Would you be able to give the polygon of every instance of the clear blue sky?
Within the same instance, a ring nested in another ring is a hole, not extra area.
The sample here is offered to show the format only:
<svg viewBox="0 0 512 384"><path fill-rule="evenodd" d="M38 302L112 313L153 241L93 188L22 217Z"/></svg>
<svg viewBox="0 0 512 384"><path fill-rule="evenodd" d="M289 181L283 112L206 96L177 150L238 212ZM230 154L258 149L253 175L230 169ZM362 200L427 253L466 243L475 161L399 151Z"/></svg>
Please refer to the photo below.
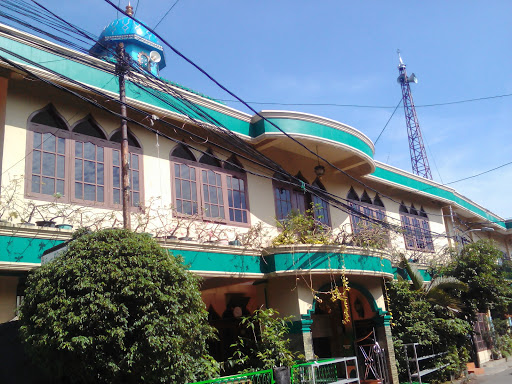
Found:
<svg viewBox="0 0 512 384"><path fill-rule="evenodd" d="M411 87L416 105L439 103L512 93L510 17L512 13L512 1L377 1L326 0L322 1L284 0L180 0L156 29L163 37L245 100L261 102L358 104L395 107L401 96L400 86L396 83L398 61L396 50L400 48L409 73L414 72L420 81ZM435 107L418 107L417 111L434 179L446 183L479 173L511 161L512 123L512 96L483 101ZM512 164L485 175L452 185L457 191L503 217L512 217L512 199L507 197L512 187ZM394 109L383 109L306 106L255 105L255 109L279 109L296 110L325 116L353 126L375 141ZM70 21L98 35L105 26L116 17L116 11L102 0L38 0ZM376 159L408 171L411 167L404 115L400 107L376 146ZM162 76L213 97L232 100L205 77L166 49L167 68L162 71ZM176 0L131 0L134 7L139 3L136 16L153 28ZM231 106L242 109L239 104L227 102ZM128 1L119 0L123 8Z"/></svg>

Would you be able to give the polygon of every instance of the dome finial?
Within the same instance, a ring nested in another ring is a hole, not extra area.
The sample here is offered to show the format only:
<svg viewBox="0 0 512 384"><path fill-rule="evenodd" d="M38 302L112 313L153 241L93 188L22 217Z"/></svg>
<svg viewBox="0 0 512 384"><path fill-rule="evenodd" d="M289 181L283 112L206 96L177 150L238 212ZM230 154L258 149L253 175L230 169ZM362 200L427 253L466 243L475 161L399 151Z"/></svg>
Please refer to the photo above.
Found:
<svg viewBox="0 0 512 384"><path fill-rule="evenodd" d="M126 14L130 15L128 16L133 16L133 8L130 3L130 0L129 3L126 8Z"/></svg>

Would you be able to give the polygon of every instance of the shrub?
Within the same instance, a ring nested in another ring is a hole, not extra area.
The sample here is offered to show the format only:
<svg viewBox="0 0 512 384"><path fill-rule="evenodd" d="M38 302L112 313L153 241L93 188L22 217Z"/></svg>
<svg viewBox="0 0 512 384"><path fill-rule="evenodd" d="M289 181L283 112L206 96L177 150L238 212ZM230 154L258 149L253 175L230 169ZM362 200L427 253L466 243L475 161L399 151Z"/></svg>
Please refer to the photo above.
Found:
<svg viewBox="0 0 512 384"><path fill-rule="evenodd" d="M213 330L207 323L207 313L198 288L198 278L186 270L181 259L172 256L147 235L134 233L124 230L103 230L98 232L78 235L60 257L36 270L28 279L25 301L21 309L21 335L29 354L55 377L71 382L120 383L186 383L197 379L196 374L203 377L215 371L206 348L207 340L214 336Z"/></svg>

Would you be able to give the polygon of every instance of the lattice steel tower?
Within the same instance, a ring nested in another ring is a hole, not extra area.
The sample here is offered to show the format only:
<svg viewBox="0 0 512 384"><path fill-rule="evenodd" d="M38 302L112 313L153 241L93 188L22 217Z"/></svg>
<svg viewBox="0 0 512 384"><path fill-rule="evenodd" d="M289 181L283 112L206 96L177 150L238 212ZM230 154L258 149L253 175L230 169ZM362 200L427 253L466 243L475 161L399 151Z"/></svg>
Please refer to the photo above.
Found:
<svg viewBox="0 0 512 384"><path fill-rule="evenodd" d="M406 65L404 64L400 55L399 49L397 52L399 56L399 75L396 81L401 84L405 117L407 126L411 160L413 173L428 179L432 180L432 176L426 152L423 143L420 127L417 116L409 83L417 83L417 79L413 72L408 78L406 70Z"/></svg>

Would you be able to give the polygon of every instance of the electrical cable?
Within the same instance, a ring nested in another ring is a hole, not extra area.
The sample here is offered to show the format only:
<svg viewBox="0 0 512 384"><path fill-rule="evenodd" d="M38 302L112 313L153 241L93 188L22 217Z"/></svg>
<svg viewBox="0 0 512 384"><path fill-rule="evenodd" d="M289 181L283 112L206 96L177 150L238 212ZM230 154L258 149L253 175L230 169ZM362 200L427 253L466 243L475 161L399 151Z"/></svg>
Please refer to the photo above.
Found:
<svg viewBox="0 0 512 384"><path fill-rule="evenodd" d="M325 191L321 191L324 193L325 195ZM293 185L295 186L294 183ZM330 200L330 199L329 198L329 200ZM332 204L332 201L331 202Z"/></svg>
<svg viewBox="0 0 512 384"><path fill-rule="evenodd" d="M362 212L344 204L337 201L335 205L329 204L352 216L357 216L369 223L374 223L384 227L387 229L401 234L403 232L399 225L394 225L385 221L379 220L367 215ZM49 84L74 95L87 102L120 118L120 114L116 113L101 105L96 101L87 99L87 98L48 80L41 78L20 66L0 56L0 59L4 61L18 69L23 71L45 83ZM192 146L179 140L174 139L166 135L163 135L159 132L132 119L128 118L127 120L135 124L177 143L184 145L201 153L211 156L211 153L206 152ZM442 238L446 237L446 234L440 234L430 231L429 234L432 239ZM277 180L275 178L248 171L248 173L252 173L253 175L260 176L273 180ZM320 197L322 198L329 194L324 191L316 188L321 193ZM314 190L315 188L316 187L308 185L308 192L310 188ZM291 182L291 185L295 186L297 185ZM283 182L283 180L278 180L276 181ZM224 162L229 163L229 161L225 161ZM238 165L233 163L229 164Z"/></svg>
<svg viewBox="0 0 512 384"><path fill-rule="evenodd" d="M354 180L363 185L363 187L368 188L366 189L372 190L377 193L377 191L372 188L369 187L365 184L358 180L354 178L353 177ZM399 203L397 201L386 195L381 194L382 197L389 199L397 203ZM56 16L45 8L40 5L37 1L35 1L31 0L35 3L52 14L52 15ZM106 2L115 7L115 5L108 1ZM440 216L445 216L443 215L439 215L435 214L433 215ZM69 25L70 24L63 20L65 23ZM122 10L118 9L118 11L120 11L124 13ZM157 36L159 37L164 41L166 41L160 37L162 36ZM173 48L174 47L170 47L172 49L175 51ZM73 28L77 28L75 27L73 26ZM508 95L504 95L502 96L506 96ZM169 46L168 43L166 44ZM317 157L321 158L320 156ZM184 56L182 55L181 55L182 57Z"/></svg>
<svg viewBox="0 0 512 384"><path fill-rule="evenodd" d="M383 195L381 196L385 197L387 196ZM370 189L372 188L367 188ZM37 2L36 3L37 5Z"/></svg>
<svg viewBox="0 0 512 384"><path fill-rule="evenodd" d="M158 26L172 10L178 3L181 0L176 0L174 3L164 15L160 20L155 26L153 29L156 29Z"/></svg>
<svg viewBox="0 0 512 384"><path fill-rule="evenodd" d="M229 90L197 64L187 57L164 39L162 36L139 20L130 15L129 15L109 0L103 0L107 3L136 22L141 24L157 37L176 54L199 71L223 90L230 95L238 100L249 109L257 116L275 128L285 136L313 155L344 175L355 182L361 185L366 189L370 190L376 193L380 192L376 190L362 181L351 175L335 165L330 161L316 153L301 142L294 138L282 129L275 123L263 116L242 99L238 96ZM381 196L397 204L401 203L389 195L387 195L380 193ZM437 216L443 216L441 215L433 214Z"/></svg>
<svg viewBox="0 0 512 384"><path fill-rule="evenodd" d="M396 107L384 126L374 143L375 146L388 125L398 108L402 102L402 98L400 98L400 100Z"/></svg>
<svg viewBox="0 0 512 384"><path fill-rule="evenodd" d="M391 109L395 107L391 106L347 104L329 103L295 103L273 102L251 101L246 101L251 104L262 105L296 106L310 106L333 107L346 107L357 108L380 109ZM498 95L453 101L436 103L415 105L416 108L422 108L442 106L466 103L508 97L512 96L512 94L501 94L503 95ZM230 102L241 103L240 101L231 99L216 99L224 102Z"/></svg>
<svg viewBox="0 0 512 384"><path fill-rule="evenodd" d="M320 192L321 196L316 193L316 195L328 201L330 205L349 214L358 216L366 221L375 223L397 232L401 232L398 227L384 221L376 219L354 209L350 206L340 202L341 201L333 201L329 196L330 194L325 191L310 185L306 185L308 192L315 193L315 190ZM1 60L18 69L25 72L41 81L72 94L89 103L120 118L121 118L121 115L103 106L97 102L89 99L77 93L46 79L42 78L23 67L9 60L2 56L0 56ZM212 154L192 146L180 140L175 139L164 134L135 120L130 118L125 118L130 122L162 136L172 141L212 157ZM249 171L246 172L269 179L278 181L285 184L289 184L296 187L297 183L292 183L279 179ZM223 162L236 166L238 165L225 160ZM431 235L437 235L433 231Z"/></svg>

